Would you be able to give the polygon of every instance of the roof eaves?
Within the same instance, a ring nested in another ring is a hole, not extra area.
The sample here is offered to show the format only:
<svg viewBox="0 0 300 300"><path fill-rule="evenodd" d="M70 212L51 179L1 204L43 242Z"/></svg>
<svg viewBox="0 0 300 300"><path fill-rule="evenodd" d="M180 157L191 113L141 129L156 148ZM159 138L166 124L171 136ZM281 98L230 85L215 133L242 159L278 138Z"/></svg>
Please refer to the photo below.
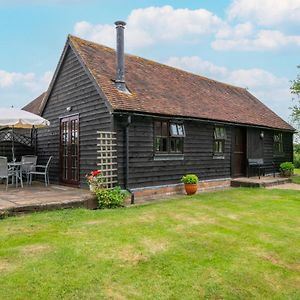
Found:
<svg viewBox="0 0 300 300"><path fill-rule="evenodd" d="M286 123L290 128L291 129L285 128L271 127L269 126L257 124L247 123L235 122L223 120L195 117L186 116L182 115L177 115L157 114L144 112L132 110L116 110L112 113L115 115L125 114L129 114L139 116L158 118L164 118L164 119L168 118L181 119L195 121L204 122L224 124L239 126L243 126L254 127L263 129L274 130L286 131L295 133L296 129L291 126L290 124Z"/></svg>

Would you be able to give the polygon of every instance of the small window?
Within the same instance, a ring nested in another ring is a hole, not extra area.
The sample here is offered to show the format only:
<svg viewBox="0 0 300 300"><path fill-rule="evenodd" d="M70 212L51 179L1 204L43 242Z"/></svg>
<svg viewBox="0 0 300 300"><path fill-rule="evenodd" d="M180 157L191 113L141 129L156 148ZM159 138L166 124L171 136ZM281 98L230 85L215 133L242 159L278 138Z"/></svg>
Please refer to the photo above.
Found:
<svg viewBox="0 0 300 300"><path fill-rule="evenodd" d="M282 133L277 133L279 132L275 133L274 134L274 152L275 156L277 154L283 154L283 137Z"/></svg>
<svg viewBox="0 0 300 300"><path fill-rule="evenodd" d="M179 123L170 122L164 121L154 121L155 144L155 152L159 154L178 154L183 153L183 139L185 135L184 125Z"/></svg>
<svg viewBox="0 0 300 300"><path fill-rule="evenodd" d="M214 140L213 149L214 155L224 155L225 149L226 131L224 127L215 127L214 132Z"/></svg>

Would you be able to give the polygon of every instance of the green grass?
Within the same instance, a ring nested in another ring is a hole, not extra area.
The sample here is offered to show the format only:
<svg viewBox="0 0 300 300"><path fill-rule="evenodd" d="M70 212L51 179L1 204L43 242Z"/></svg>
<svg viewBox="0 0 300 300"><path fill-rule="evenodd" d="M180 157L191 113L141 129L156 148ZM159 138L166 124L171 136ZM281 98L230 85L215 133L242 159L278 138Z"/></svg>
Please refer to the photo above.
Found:
<svg viewBox="0 0 300 300"><path fill-rule="evenodd" d="M234 189L221 192L205 193L190 197L184 197L153 204L116 210L91 211L80 209L41 213L9 218L0 221L0 299L190 299L300 299L300 195L299 191L252 189Z"/></svg>
<svg viewBox="0 0 300 300"><path fill-rule="evenodd" d="M296 175L292 177L292 182L298 184L300 184L300 169L294 169L294 175Z"/></svg>

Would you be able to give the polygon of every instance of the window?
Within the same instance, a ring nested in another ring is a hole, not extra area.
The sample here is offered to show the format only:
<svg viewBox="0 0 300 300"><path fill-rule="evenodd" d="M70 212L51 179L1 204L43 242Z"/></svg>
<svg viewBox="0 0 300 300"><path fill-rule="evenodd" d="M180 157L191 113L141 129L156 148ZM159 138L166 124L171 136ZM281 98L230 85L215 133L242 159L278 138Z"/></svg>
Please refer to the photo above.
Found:
<svg viewBox="0 0 300 300"><path fill-rule="evenodd" d="M282 133L277 133L279 132L275 133L274 134L274 154L282 154L283 152L283 137Z"/></svg>
<svg viewBox="0 0 300 300"><path fill-rule="evenodd" d="M159 153L164 154L178 154L183 153L183 139L185 135L184 125L179 123L164 121L154 121L155 144L155 152L159 154Z"/></svg>
<svg viewBox="0 0 300 300"><path fill-rule="evenodd" d="M214 155L224 155L225 149L226 131L224 127L215 127L214 132L214 140L213 149Z"/></svg>

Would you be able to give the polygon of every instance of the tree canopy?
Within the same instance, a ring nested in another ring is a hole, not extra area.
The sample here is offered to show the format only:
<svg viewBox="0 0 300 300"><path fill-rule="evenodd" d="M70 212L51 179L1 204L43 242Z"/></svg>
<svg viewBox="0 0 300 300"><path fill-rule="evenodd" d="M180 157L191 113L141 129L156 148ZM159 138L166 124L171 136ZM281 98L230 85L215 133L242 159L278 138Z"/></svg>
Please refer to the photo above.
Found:
<svg viewBox="0 0 300 300"><path fill-rule="evenodd" d="M291 107L292 111L291 117L292 117L293 122L299 125L300 123L300 75L297 75L296 79L292 81L292 84L290 88L292 94L296 95L296 98L293 106ZM300 68L300 66L297 67Z"/></svg>

